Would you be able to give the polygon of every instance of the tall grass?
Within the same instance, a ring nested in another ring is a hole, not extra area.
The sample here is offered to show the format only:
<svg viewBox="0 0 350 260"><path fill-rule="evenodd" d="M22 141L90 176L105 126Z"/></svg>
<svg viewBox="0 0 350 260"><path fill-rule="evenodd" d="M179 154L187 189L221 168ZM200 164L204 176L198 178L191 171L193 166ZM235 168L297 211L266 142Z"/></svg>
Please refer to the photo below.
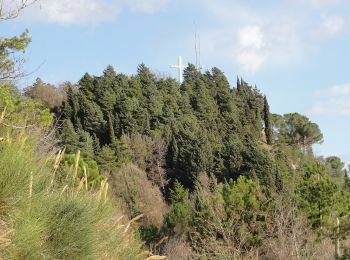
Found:
<svg viewBox="0 0 350 260"><path fill-rule="evenodd" d="M142 251L142 244L134 238L132 231L126 228L128 225L122 223L123 216L119 215L116 208L108 198L108 186L106 182L102 184L100 190L87 190L85 178L75 180L76 174L73 166L71 171L67 171L67 179L71 178L75 181L67 181L67 184L59 184L55 180L56 168L59 159L55 162L54 158L43 158L37 155L35 145L27 143L25 138L20 138L20 140L0 141L0 259L139 259L143 258Z"/></svg>

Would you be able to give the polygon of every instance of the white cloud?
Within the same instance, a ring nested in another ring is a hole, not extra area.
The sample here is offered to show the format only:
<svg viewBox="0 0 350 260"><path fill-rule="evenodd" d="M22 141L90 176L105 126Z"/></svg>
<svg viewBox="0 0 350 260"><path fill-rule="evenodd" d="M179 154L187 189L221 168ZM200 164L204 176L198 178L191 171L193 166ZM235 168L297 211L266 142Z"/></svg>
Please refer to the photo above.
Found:
<svg viewBox="0 0 350 260"><path fill-rule="evenodd" d="M154 13L158 11L163 10L166 8L170 1L168 0L124 0L125 4L129 6L132 10L137 11L148 13Z"/></svg>
<svg viewBox="0 0 350 260"><path fill-rule="evenodd" d="M136 12L153 13L157 11L162 10L167 6L169 0L40 0L38 3L31 6L24 11L22 18L37 21L51 22L63 25L97 24L107 21L113 20L123 8L128 8Z"/></svg>
<svg viewBox="0 0 350 260"><path fill-rule="evenodd" d="M299 20L295 18L294 14L287 11L282 12L277 8L262 12L258 9L251 9L246 5L237 1L229 1L223 0L215 1L203 0L208 17L213 24L212 28L201 33L203 54L207 53L207 59L214 59L218 61L223 60L228 61L239 68L238 73L246 74L253 74L265 69L288 67L298 64L304 55L304 50L309 50L302 40L304 37Z"/></svg>
<svg viewBox="0 0 350 260"><path fill-rule="evenodd" d="M256 25L252 26L245 26L238 31L238 42L237 59L238 63L242 66L245 71L249 72L254 73L260 68L264 61L265 57L263 48L265 44L264 43L264 36L260 27Z"/></svg>
<svg viewBox="0 0 350 260"><path fill-rule="evenodd" d="M330 38L336 36L340 34L344 31L346 23L345 19L341 16L325 16L325 15L321 17L322 21L320 26L317 30L312 33L312 36L317 39L325 39Z"/></svg>
<svg viewBox="0 0 350 260"><path fill-rule="evenodd" d="M344 83L346 84L337 85L330 87L326 89L321 90L316 92L315 95L318 98L328 98L332 97L343 98L349 98L350 96L350 83Z"/></svg>
<svg viewBox="0 0 350 260"><path fill-rule="evenodd" d="M331 117L350 117L350 106L348 102L349 101L344 100L334 99L330 99L328 100L320 101L315 103L311 108L309 111L310 114L314 116Z"/></svg>
<svg viewBox="0 0 350 260"><path fill-rule="evenodd" d="M112 20L118 12L118 6L115 1L97 0L42 0L25 10L22 18L36 21L40 21L57 23L61 25L91 24L97 24L106 21Z"/></svg>
<svg viewBox="0 0 350 260"><path fill-rule="evenodd" d="M277 18L278 22L267 20L261 21L261 25L249 26L245 26L238 31L238 44L236 47L236 54L235 59L244 71L250 73L254 73L266 67L287 66L297 62L302 52L301 48L302 44L299 39L300 36L295 27L295 23L289 19L283 18Z"/></svg>
<svg viewBox="0 0 350 260"><path fill-rule="evenodd" d="M331 5L337 4L341 1L337 0L306 0L312 5L318 7L322 6Z"/></svg>
<svg viewBox="0 0 350 260"><path fill-rule="evenodd" d="M263 35L260 27L255 25L256 26L246 26L239 30L238 35L239 43L242 48L249 48L260 49L262 48L264 44Z"/></svg>
<svg viewBox="0 0 350 260"><path fill-rule="evenodd" d="M238 54L237 59L238 63L241 65L243 70L249 73L254 73L260 69L265 60L265 57L256 50L244 50L246 51L242 51Z"/></svg>
<svg viewBox="0 0 350 260"><path fill-rule="evenodd" d="M312 7L319 8L323 8L329 6L340 4L344 0L289 0L289 2L300 4L300 3L308 5Z"/></svg>
<svg viewBox="0 0 350 260"><path fill-rule="evenodd" d="M309 109L310 114L316 116L321 116L344 117L350 117L350 105L349 101L350 95L350 83L340 85L336 85L316 92L315 95L316 100L314 105Z"/></svg>

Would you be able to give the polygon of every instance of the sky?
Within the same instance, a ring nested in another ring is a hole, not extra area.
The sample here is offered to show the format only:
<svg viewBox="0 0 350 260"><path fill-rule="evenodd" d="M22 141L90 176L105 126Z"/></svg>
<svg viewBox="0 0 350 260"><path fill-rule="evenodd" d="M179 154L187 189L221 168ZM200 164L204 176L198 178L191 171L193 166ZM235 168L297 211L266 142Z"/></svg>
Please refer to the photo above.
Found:
<svg viewBox="0 0 350 260"><path fill-rule="evenodd" d="M340 156L344 162L350 163L350 76L349 71L350 49L350 0L342 0L182 0L39 0L39 2L25 9L18 18L0 23L0 36L7 37L20 34L25 28L29 29L32 41L25 54L27 61L24 68L30 75L19 82L20 87L29 86L38 76L48 83L57 84L67 81L76 82L87 72L93 75L100 75L109 63L119 72L130 75L135 74L138 64L143 62L155 72L176 77L177 71L170 68L181 54L184 62L195 63L194 35L196 31L200 38L201 52L201 63L206 71L215 66L224 71L231 84L235 86L237 76L242 78L251 85L256 85L268 97L271 112L280 114L296 112L303 114L319 125L324 135L324 143L314 147L315 154L327 156L333 155ZM19 0L3 0L5 6L11 2Z"/></svg>

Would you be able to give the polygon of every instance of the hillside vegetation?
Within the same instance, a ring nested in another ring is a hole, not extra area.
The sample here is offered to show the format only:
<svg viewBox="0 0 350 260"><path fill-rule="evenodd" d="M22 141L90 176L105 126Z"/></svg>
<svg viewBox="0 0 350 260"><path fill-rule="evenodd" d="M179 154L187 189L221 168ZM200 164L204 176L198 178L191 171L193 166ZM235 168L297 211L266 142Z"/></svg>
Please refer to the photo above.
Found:
<svg viewBox="0 0 350 260"><path fill-rule="evenodd" d="M350 180L343 163L338 157L314 157L312 146L324 140L318 125L299 113L271 114L267 96L240 78L234 86L230 85L224 73L217 67L203 73L190 64L184 71L184 81L181 85L173 79L156 76L143 64L139 65L135 75L129 76L117 72L109 65L100 76L84 75L77 84L66 82L59 86L54 86L39 79L32 85L20 91L16 88L17 79L23 76L21 55L31 40L26 30L20 37L0 38L0 259L173 259L350 259ZM28 2L22 1L23 6L13 12L0 12L0 21L15 18Z"/></svg>
<svg viewBox="0 0 350 260"><path fill-rule="evenodd" d="M57 132L58 145L66 148L67 158L79 150L87 168L91 167L99 172L90 176L91 184L97 186L106 177L111 186L113 199L119 200L130 219L142 215L138 222L138 233L153 253L166 255L171 259L226 259L262 257L268 259L302 259L309 258L326 259L347 254L347 238L349 218L349 180L343 164L338 157L314 158L311 145L322 142L323 136L318 126L303 115L292 113L283 115L271 114L267 98L258 89L238 78L236 87L230 86L223 72L216 68L201 74L191 63L184 73L184 81L180 86L173 78L158 78L142 63L133 77L119 74L109 65L101 76L84 75L76 85L67 83L54 91L60 94L63 87L67 92L61 104L51 107L60 125ZM34 95L45 84L39 80L34 85L26 89L26 95L49 104L43 95Z"/></svg>
<svg viewBox="0 0 350 260"><path fill-rule="evenodd" d="M105 182L97 189L91 190L89 180L79 178L77 172L79 158L75 157L73 168L63 171L61 165L64 155L62 150L55 157L49 133L43 130L52 123L52 115L39 104L20 96L10 85L0 85L0 104L2 108L0 134L1 138L0 147L0 259L142 259L140 243L133 238L127 225L128 219L122 221L122 216L111 202L108 187Z"/></svg>

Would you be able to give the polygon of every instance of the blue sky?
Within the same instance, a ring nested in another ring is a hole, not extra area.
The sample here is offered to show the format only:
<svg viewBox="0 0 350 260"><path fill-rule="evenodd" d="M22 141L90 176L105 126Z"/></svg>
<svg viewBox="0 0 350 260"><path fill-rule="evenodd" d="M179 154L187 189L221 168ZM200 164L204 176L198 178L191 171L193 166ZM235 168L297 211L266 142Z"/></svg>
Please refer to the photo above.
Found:
<svg viewBox="0 0 350 260"><path fill-rule="evenodd" d="M179 0L40 0L40 2L26 9L19 18L1 23L0 28L1 35L10 36L21 33L25 28L29 29L33 40L25 55L27 59L25 70L33 73L18 84L23 87L31 84L36 77L55 84L65 81L77 82L85 72L99 76L108 64L113 65L118 72L129 74L135 73L137 65L143 62L155 72L164 73L176 77L176 71L169 66L177 61L177 57L181 54L185 62L195 62L194 35L196 29L201 38L201 60L205 70L215 66L223 70L231 83L235 84L237 74L251 84L256 84L261 91L267 95L272 112L279 113L299 112L306 115L320 126L325 138L324 144L314 147L317 155L338 155L346 162L350 162L350 102L350 76L349 72L350 48L350 1L346 0L197 0L188 1Z"/></svg>

